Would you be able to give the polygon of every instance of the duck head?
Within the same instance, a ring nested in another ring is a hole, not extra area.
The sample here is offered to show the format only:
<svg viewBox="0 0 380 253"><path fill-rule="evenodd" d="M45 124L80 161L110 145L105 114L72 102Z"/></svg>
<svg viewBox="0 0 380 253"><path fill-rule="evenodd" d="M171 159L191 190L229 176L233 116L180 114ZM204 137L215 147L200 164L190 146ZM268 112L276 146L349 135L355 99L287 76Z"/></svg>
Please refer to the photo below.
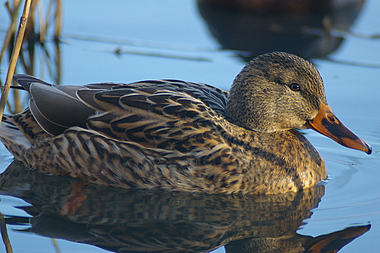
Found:
<svg viewBox="0 0 380 253"><path fill-rule="evenodd" d="M327 102L324 89L323 81L317 69L309 62L297 56L291 54L280 52L275 52L256 57L243 69L235 79L230 91L226 108L227 114L234 122L242 127L255 131L267 133L292 129L301 129L310 128L334 140L344 146L363 151L370 155L371 151L371 146L358 137L342 124L333 112Z"/></svg>

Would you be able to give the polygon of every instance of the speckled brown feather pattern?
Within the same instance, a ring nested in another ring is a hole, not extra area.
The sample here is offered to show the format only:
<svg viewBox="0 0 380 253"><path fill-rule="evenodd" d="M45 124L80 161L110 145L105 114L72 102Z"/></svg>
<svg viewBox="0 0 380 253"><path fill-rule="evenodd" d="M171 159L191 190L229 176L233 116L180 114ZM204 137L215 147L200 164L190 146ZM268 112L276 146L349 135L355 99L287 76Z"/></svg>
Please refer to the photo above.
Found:
<svg viewBox="0 0 380 253"><path fill-rule="evenodd" d="M243 113L229 108L227 104L233 99L240 102L244 98L234 98L228 92L203 84L171 80L155 80L126 84L113 84L109 83L88 85L78 89L77 96L83 106L92 108L97 113L83 116L88 118L86 127L70 126L63 133L56 135L49 135L40 128L28 110L5 120L18 127L31 143L30 147L17 147L13 140L0 134L3 142L15 157L34 169L56 175L66 175L93 183L128 188L154 188L185 191L198 191L212 193L239 193L268 194L295 191L309 187L326 178L325 164L318 153L302 134L285 126L275 118L278 131L273 131L267 119L256 129L257 124L244 123L239 115ZM322 82L317 71L306 65L312 73L303 78L307 81L301 99L290 94L288 101L297 100L306 110L307 117L314 118L317 110L315 104L325 100ZM278 82L295 82L289 75L278 75L274 85L286 86ZM306 119L303 114L295 116L290 112L288 118L297 117L295 125L301 128ZM265 71L261 71L253 82L262 87L261 78ZM294 62L296 71L307 62ZM243 83L241 73L234 82ZM317 100L307 101L308 97L317 96ZM260 131L265 125L269 131ZM300 79L299 74L288 71ZM262 89L273 89L272 85Z"/></svg>
<svg viewBox="0 0 380 253"><path fill-rule="evenodd" d="M291 161L282 155L276 155L273 149L262 149L257 147L236 145L228 146L222 143L210 152L206 143L203 149L198 148L202 153L197 157L195 152L184 153L150 148L145 148L140 145L128 142L120 142L96 135L92 132L73 128L65 132L61 138L56 138L52 141L39 142L34 148L40 151L37 156L32 150L26 157L30 167L52 174L67 175L95 183L122 187L153 188L160 188L178 190L194 190L218 193L231 193L238 192L251 193L284 192L310 186L316 183L316 178L322 179L318 171L309 169L315 167L323 167L323 163L319 156L310 144L302 145L285 146L278 151L293 155ZM295 131L280 137L285 137L298 144L298 139L304 137ZM293 150L297 148L305 148L309 152L299 156ZM259 144L267 144L268 139L259 138L255 141ZM299 170L299 164L308 169ZM246 159L254 154L256 159ZM301 162L296 162L298 157ZM170 160L170 165L166 162Z"/></svg>

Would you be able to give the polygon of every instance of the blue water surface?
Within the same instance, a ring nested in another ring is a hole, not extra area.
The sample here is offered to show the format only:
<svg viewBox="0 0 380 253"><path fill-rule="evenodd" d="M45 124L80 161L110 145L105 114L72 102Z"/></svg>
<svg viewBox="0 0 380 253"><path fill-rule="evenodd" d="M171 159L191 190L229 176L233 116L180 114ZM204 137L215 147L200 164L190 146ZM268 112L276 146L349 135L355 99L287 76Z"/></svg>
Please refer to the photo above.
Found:
<svg viewBox="0 0 380 253"><path fill-rule="evenodd" d="M82 84L105 81L126 83L140 80L168 78L207 83L228 90L234 78L246 63L232 50L222 50L216 38L212 36L207 24L198 11L196 0L147 0L85 1L65 0L63 4L63 25L61 49L62 65L62 84ZM340 252L376 252L380 246L378 238L380 232L380 39L369 39L371 35L380 34L379 14L380 10L380 0L367 0L355 21L351 26L351 34L346 34L345 39L336 51L329 55L330 60L324 59L313 59L324 80L328 102L341 121L355 133L373 146L373 154L369 156L362 152L348 149L311 130L303 131L325 160L329 179L325 184L325 194L310 218L306 219L297 233L304 235L316 236L340 230L354 224L371 224L371 230L344 247ZM15 225L10 225L8 231L14 252L56 252L51 239L33 234L16 231L19 227ZM28 215L16 207L29 205L22 200L7 196L1 196L0 211L6 216ZM56 239L60 252L109 252L93 246ZM0 172L4 171L12 161L12 157L1 144L0 149ZM4 7L0 7L0 39L3 40L9 22ZM37 64L35 75L47 81L51 81L43 64ZM4 81L7 66L3 63L0 67L0 73ZM224 252L224 247L214 250L219 253ZM115 54L116 49L122 54ZM0 244L0 253L3 248Z"/></svg>

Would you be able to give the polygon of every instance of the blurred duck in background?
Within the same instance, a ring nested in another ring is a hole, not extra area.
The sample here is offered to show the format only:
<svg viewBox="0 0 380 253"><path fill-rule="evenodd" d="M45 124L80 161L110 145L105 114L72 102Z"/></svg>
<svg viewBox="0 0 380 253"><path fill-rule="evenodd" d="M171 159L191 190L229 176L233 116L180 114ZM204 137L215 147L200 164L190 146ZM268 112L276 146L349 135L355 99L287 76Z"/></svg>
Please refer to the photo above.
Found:
<svg viewBox="0 0 380 253"><path fill-rule="evenodd" d="M345 32L348 32L362 8L365 0L291 0L198 0L199 12L208 25L210 31L224 49L240 51L235 53L247 62L256 56L265 53L275 51L283 51L295 54L307 59L316 58L322 58L335 51L343 42Z"/></svg>

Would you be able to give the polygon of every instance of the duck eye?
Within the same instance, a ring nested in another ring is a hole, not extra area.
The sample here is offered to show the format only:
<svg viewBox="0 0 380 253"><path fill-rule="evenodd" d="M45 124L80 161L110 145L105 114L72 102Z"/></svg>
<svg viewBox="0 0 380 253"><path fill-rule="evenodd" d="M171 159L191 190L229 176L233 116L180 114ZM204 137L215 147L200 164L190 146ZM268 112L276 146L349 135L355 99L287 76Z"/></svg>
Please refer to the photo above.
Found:
<svg viewBox="0 0 380 253"><path fill-rule="evenodd" d="M296 83L293 83L289 85L290 89L293 91L300 91L301 90L300 85Z"/></svg>

